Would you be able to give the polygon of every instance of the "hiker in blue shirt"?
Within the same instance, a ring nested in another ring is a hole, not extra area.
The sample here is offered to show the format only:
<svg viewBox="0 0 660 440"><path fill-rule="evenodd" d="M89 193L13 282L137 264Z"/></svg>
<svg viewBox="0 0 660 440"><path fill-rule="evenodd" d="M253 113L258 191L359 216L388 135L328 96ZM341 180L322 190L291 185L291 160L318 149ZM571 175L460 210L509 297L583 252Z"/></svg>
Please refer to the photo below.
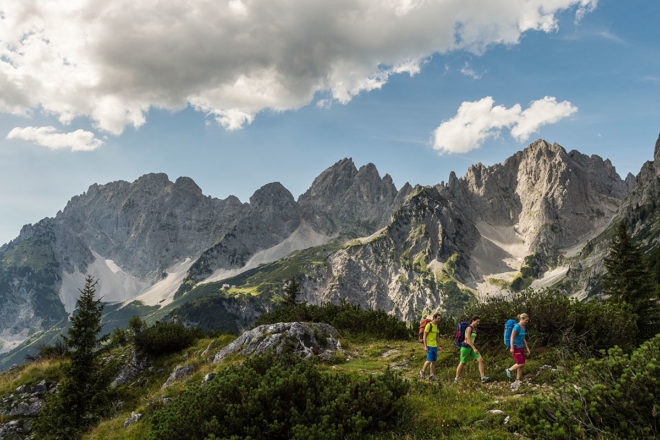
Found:
<svg viewBox="0 0 660 440"><path fill-rule="evenodd" d="M513 328L511 332L510 346L510 350L515 360L515 364L505 370L507 377L511 378L511 372L516 370L516 380L512 385L512 390L516 391L520 385L520 381L522 377L522 373L526 358L525 349L528 357L531 352L527 344L525 336L526 334L526 326L529 321L529 317L527 313L522 313L517 316L519 321Z"/></svg>

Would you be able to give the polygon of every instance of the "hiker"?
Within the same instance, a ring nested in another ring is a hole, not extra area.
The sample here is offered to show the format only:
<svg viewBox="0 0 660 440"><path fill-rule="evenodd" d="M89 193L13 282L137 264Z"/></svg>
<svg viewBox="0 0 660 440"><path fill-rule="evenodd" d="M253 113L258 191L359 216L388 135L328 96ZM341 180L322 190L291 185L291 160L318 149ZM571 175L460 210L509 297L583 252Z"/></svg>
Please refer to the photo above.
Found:
<svg viewBox="0 0 660 440"><path fill-rule="evenodd" d="M461 381L460 376L464 365L471 359L477 359L479 371L483 383L487 382L491 379L485 375L483 359L474 344L477 335L476 330L480 322L480 318L477 316L473 316L470 320L469 324L465 323L464 335L464 339L460 343L460 361L456 371L455 384Z"/></svg>
<svg viewBox="0 0 660 440"><path fill-rule="evenodd" d="M515 391L519 388L526 357L525 354L525 349L528 357L531 352L527 344L525 336L526 334L526 326L529 321L529 317L527 313L522 313L517 316L519 321L513 328L511 332L510 343L510 350L514 358L515 364L510 367L505 369L508 378L511 378L511 372L516 371L516 380L512 385L512 390Z"/></svg>
<svg viewBox="0 0 660 440"><path fill-rule="evenodd" d="M430 366L430 374L429 381L437 381L435 374L435 364L437 360L437 355L438 351L442 352L443 350L439 342L439 333L438 324L441 318L441 314L437 312L433 314L433 320L427 324L424 330L423 341L424 349L427 354L427 359L419 373L420 377L425 380L426 374L425 370Z"/></svg>

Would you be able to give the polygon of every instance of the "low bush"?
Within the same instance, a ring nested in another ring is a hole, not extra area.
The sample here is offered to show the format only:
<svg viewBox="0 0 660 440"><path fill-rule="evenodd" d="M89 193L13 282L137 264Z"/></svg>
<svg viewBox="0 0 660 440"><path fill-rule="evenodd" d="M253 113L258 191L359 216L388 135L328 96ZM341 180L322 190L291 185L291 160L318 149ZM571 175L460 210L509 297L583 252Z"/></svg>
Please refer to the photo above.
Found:
<svg viewBox="0 0 660 440"><path fill-rule="evenodd" d="M405 322L401 321L396 317L381 310L363 310L358 306L344 302L339 305L328 303L319 306L302 304L293 306L284 306L262 315L256 322L255 326L280 322L302 321L307 322L321 322L329 324L341 331L347 331L353 334L359 334L381 338L394 339L406 339L416 337L416 330L413 335Z"/></svg>
<svg viewBox="0 0 660 440"><path fill-rule="evenodd" d="M144 329L134 335L134 341L136 349L139 353L155 356L176 352L193 344L196 338L204 336L202 330L195 328L187 328L180 324L159 322L154 325Z"/></svg>
<svg viewBox="0 0 660 440"><path fill-rule="evenodd" d="M403 397L408 391L408 384L390 370L379 376L355 378L345 374L333 374L320 371L314 363L294 357L276 358L269 354L247 358L242 366L232 366L222 371L206 385L190 388L161 410L156 411L149 419L152 427L150 438L159 440L239 438L264 439L330 439L363 438L364 434L385 429L394 422L405 405Z"/></svg>
<svg viewBox="0 0 660 440"><path fill-rule="evenodd" d="M515 319L518 314L525 312L530 316L527 332L527 340L530 345L554 347L568 352L579 351L589 355L617 345L628 351L634 347L637 334L637 328L634 315L629 307L596 301L582 302L570 298L557 290L527 290L513 296L492 298L483 303L474 303L465 308L461 320L468 320L472 315L481 317L478 331L480 346L503 346L504 323L509 319Z"/></svg>
<svg viewBox="0 0 660 440"><path fill-rule="evenodd" d="M538 397L521 408L518 414L522 424L521 428L530 438L549 439L616 438L627 439L647 439L656 438L660 435L657 397L660 393L660 333L652 339L644 343L629 356L617 347L608 350L607 355L599 359L589 359L585 365L578 366L567 379L561 382L556 394L549 397Z"/></svg>

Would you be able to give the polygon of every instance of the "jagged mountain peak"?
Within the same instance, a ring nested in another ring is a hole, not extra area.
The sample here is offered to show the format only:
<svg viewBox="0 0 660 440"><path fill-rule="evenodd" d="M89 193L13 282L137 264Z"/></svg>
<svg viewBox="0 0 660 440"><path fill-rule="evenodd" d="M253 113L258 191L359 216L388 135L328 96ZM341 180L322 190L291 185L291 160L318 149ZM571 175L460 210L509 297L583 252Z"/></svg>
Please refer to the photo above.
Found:
<svg viewBox="0 0 660 440"><path fill-rule="evenodd" d="M287 189L279 182L273 182L265 185L258 189L250 198L250 204L253 209L260 209L260 207L269 206L281 203L281 201L289 201L295 205L295 202L293 196L288 189Z"/></svg>
<svg viewBox="0 0 660 440"><path fill-rule="evenodd" d="M656 170L660 173L660 133L659 135L655 145L654 156L654 161L656 166Z"/></svg>

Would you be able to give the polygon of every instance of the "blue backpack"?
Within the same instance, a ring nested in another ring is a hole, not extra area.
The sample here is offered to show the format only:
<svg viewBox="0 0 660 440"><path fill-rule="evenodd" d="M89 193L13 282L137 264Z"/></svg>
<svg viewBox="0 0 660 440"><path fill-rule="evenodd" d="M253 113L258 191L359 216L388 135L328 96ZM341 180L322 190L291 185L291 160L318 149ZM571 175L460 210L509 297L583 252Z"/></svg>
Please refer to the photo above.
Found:
<svg viewBox="0 0 660 440"><path fill-rule="evenodd" d="M464 342L465 338L465 332L467 327L469 327L469 323L465 322L462 322L458 324L455 337L455 343L458 347L467 346Z"/></svg>
<svg viewBox="0 0 660 440"><path fill-rule="evenodd" d="M517 324L517 321L513 319L510 319L506 321L504 329L504 344L508 347L510 348L511 344L510 343L511 338L511 334L515 325Z"/></svg>

